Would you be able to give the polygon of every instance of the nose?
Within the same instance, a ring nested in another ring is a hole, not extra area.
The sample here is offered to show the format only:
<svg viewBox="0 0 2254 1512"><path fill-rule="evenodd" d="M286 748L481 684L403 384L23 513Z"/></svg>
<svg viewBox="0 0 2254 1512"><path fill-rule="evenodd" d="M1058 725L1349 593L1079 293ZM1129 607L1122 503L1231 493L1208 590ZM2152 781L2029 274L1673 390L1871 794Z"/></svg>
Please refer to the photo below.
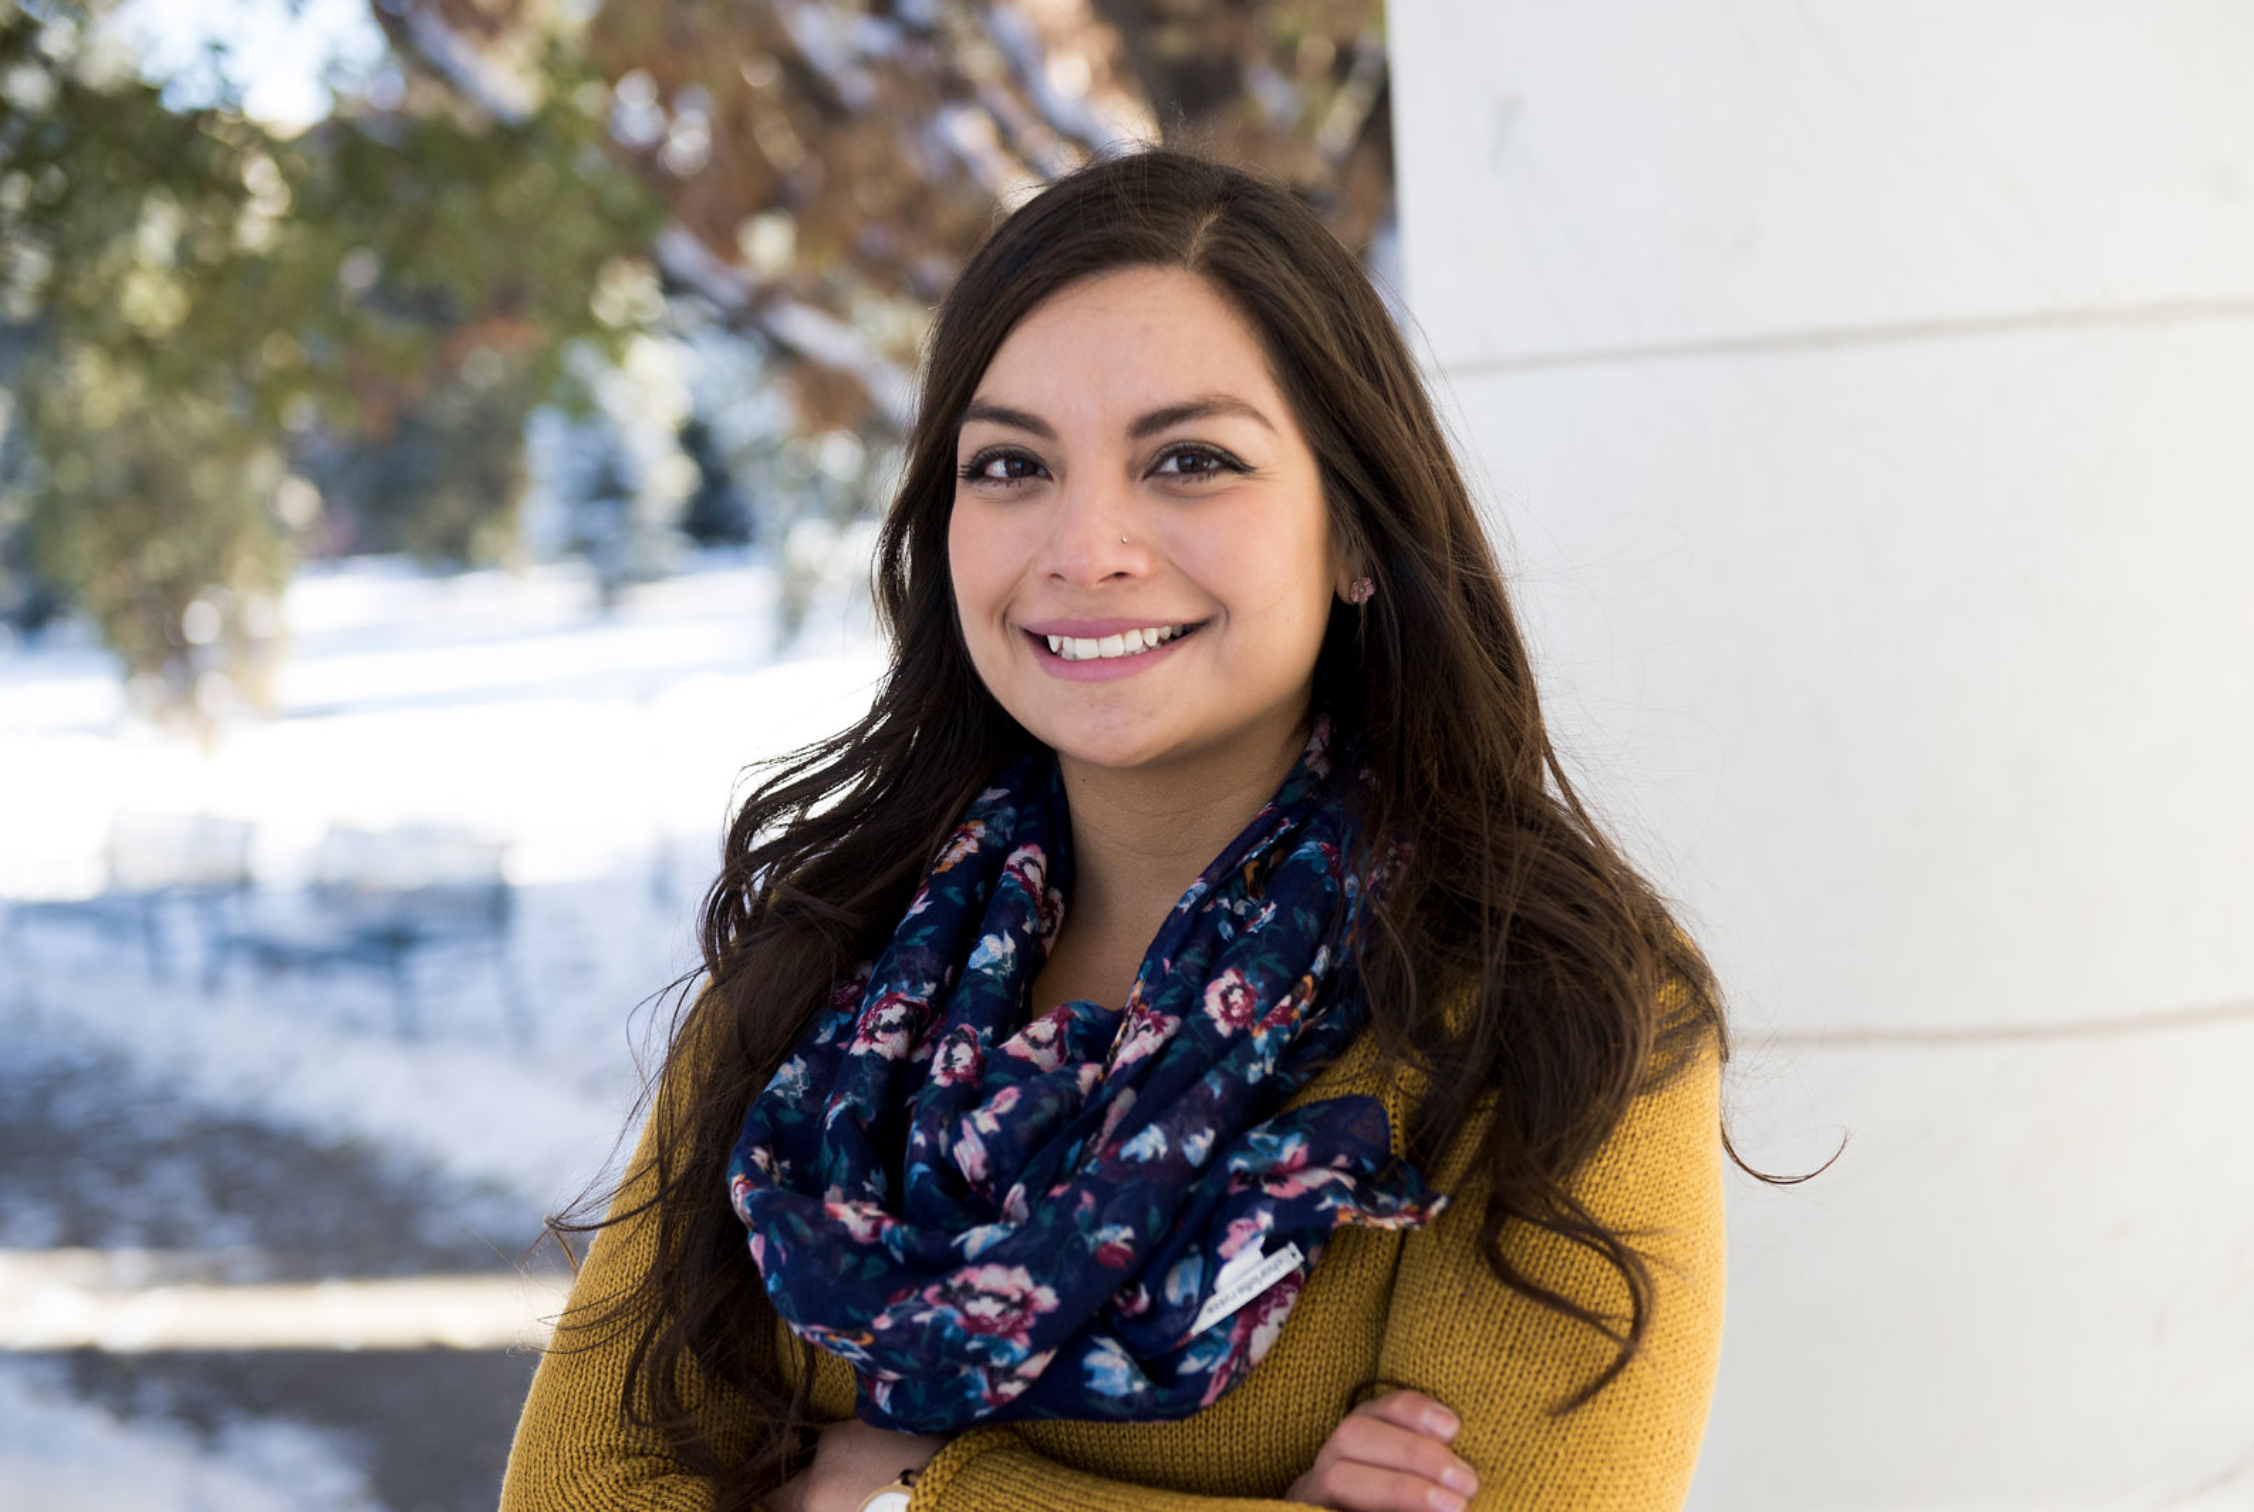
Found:
<svg viewBox="0 0 2254 1512"><path fill-rule="evenodd" d="M1140 534L1131 490L1123 481L1083 475L1060 486L1052 496L1052 517L1039 564L1043 576L1064 586L1093 589L1107 582L1129 580L1149 569L1150 552Z"/></svg>

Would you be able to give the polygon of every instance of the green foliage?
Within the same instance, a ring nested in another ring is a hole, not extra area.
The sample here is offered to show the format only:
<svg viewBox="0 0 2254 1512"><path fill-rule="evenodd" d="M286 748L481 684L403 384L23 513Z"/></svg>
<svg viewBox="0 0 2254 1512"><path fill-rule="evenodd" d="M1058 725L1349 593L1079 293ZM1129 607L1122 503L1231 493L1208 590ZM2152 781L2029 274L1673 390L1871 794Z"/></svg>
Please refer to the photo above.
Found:
<svg viewBox="0 0 2254 1512"><path fill-rule="evenodd" d="M302 135L282 139L229 107L172 110L157 88L101 54L98 8L57 0L0 3L0 319L17 338L0 376L15 399L0 510L30 541L13 554L92 615L133 672L180 697L216 662L255 694L255 636L234 621L281 585L297 550L348 536L440 560L489 560L507 546L524 480L523 421L535 404L570 394L562 355L573 342L613 351L642 315L594 297L655 234L654 203L605 150L605 122L573 103L581 77L559 58L541 104L519 121L498 122L438 91L409 91L394 111L350 103ZM323 529L318 496L293 471L324 487L335 522Z"/></svg>
<svg viewBox="0 0 2254 1512"><path fill-rule="evenodd" d="M761 0L380 0L369 12L394 49L378 82L295 136L264 129L228 99L186 109L102 42L108 0L0 0L0 613L30 620L61 599L91 613L142 685L177 703L210 693L218 673L255 698L273 617L263 609L303 551L406 550L433 561L487 561L509 549L526 476L525 420L537 405L585 403L579 388L667 311L729 331L760 353L759 373L737 388L780 390L799 433L888 443L933 304L1002 204L1119 135L1182 138L1295 183L1351 245L1367 244L1390 215L1391 169L1379 0L934 0L927 4ZM700 420L679 441L697 477L674 495L638 475L592 495L585 548L610 580L642 570L636 530L683 525L704 541L760 536L793 563L870 502L860 468L762 463ZM821 449L796 440L772 450L784 462Z"/></svg>
<svg viewBox="0 0 2254 1512"><path fill-rule="evenodd" d="M181 394L151 405L136 373L114 367L96 349L80 348L45 372L26 419L44 447L31 515L32 560L43 579L67 586L160 706L213 710L222 700L261 700L275 649L275 603L292 565L287 540L270 508L284 473L281 456L221 405L202 395Z"/></svg>

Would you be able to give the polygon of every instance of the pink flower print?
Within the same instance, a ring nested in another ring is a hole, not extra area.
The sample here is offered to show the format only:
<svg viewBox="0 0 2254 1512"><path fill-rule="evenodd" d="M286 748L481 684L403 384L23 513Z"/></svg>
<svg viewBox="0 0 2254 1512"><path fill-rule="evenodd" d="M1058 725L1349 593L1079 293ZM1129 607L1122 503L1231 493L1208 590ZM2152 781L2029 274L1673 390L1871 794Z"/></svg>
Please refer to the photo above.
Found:
<svg viewBox="0 0 2254 1512"><path fill-rule="evenodd" d="M1014 1085L1004 1087L972 1113L971 1119L984 1134L1000 1133L1001 1121L1014 1111L1021 1099L1020 1089Z"/></svg>
<svg viewBox="0 0 2254 1512"><path fill-rule="evenodd" d="M1116 1071L1157 1053L1171 1041L1179 1027L1180 1017L1149 1009L1138 1003L1123 1027L1123 1031L1110 1056L1110 1068Z"/></svg>
<svg viewBox="0 0 2254 1512"><path fill-rule="evenodd" d="M1320 1167L1280 1174L1264 1176L1257 1183L1264 1193L1280 1199L1294 1198L1322 1188L1337 1185L1352 1185L1352 1179L1339 1171ZM1237 1189L1237 1183L1232 1182L1232 1189Z"/></svg>
<svg viewBox="0 0 2254 1512"><path fill-rule="evenodd" d="M968 1335L1010 1344L1021 1350L1029 1346L1031 1330L1040 1317L1055 1310L1059 1301L1051 1288L1036 1283L1024 1267L990 1264L965 1267L925 1289L921 1295L926 1307L915 1315L918 1322L938 1321Z"/></svg>
<svg viewBox="0 0 2254 1512"><path fill-rule="evenodd" d="M929 1005L923 1000L893 990L882 995L862 1013L848 1052L855 1055L875 1054L889 1060L899 1060L905 1057L922 1026Z"/></svg>
<svg viewBox="0 0 2254 1512"><path fill-rule="evenodd" d="M1132 1264L1134 1255L1134 1230L1124 1225L1106 1225L1096 1230L1092 1237L1094 1241L1093 1257L1097 1264L1110 1268L1124 1270Z"/></svg>
<svg viewBox="0 0 2254 1512"><path fill-rule="evenodd" d="M1204 1011L1224 1033L1235 1033L1251 1026L1258 1016L1259 1011L1251 984L1237 968L1230 967L1208 985L1204 998Z"/></svg>
<svg viewBox="0 0 2254 1512"><path fill-rule="evenodd" d="M1100 1149L1109 1145L1118 1128L1135 1105L1136 1094L1134 1089L1128 1088L1121 1091L1106 1111L1094 1148Z"/></svg>
<svg viewBox="0 0 2254 1512"><path fill-rule="evenodd" d="M866 1244L876 1242L885 1230L897 1221L878 1204L866 1201L829 1201L824 1204L824 1214L837 1222L856 1243Z"/></svg>
<svg viewBox="0 0 2254 1512"><path fill-rule="evenodd" d="M1054 1358L1055 1350L1048 1350L1028 1357L1007 1371L982 1373L982 1399L987 1406L1000 1406L1023 1394L1044 1371Z"/></svg>
<svg viewBox="0 0 2254 1512"><path fill-rule="evenodd" d="M1295 1272L1284 1277L1240 1311L1232 1321L1234 1342L1247 1370L1260 1363L1272 1347L1303 1288L1303 1273Z"/></svg>
<svg viewBox="0 0 2254 1512"><path fill-rule="evenodd" d="M988 829L983 821L972 820L959 827L942 849L932 868L934 874L946 872L975 853L988 836Z"/></svg>
<svg viewBox="0 0 2254 1512"><path fill-rule="evenodd" d="M980 1073L984 1061L977 1030L967 1025L959 1025L943 1038L935 1051L930 1074L933 1080L943 1086L955 1086L973 1081Z"/></svg>
<svg viewBox="0 0 2254 1512"><path fill-rule="evenodd" d="M1262 1015L1258 1026L1262 1031L1288 1027L1303 1014L1307 1004L1311 1002L1316 986L1316 978L1311 974L1301 976L1292 988Z"/></svg>
<svg viewBox="0 0 2254 1512"><path fill-rule="evenodd" d="M1201 1405L1211 1406L1235 1380L1260 1362L1270 1352L1304 1285L1303 1271L1285 1276L1250 1303L1246 1304L1230 1321L1229 1354L1213 1368L1201 1397Z"/></svg>
<svg viewBox="0 0 2254 1512"><path fill-rule="evenodd" d="M866 989L873 963L861 962L833 988L828 999L827 1006L833 1010L851 1009L857 1006Z"/></svg>
<svg viewBox="0 0 2254 1512"><path fill-rule="evenodd" d="M1219 1256L1225 1261L1234 1257L1249 1244L1257 1246L1272 1224L1272 1217L1263 1211L1232 1220L1218 1249Z"/></svg>
<svg viewBox="0 0 2254 1512"><path fill-rule="evenodd" d="M1006 857L1003 866L1004 875L1015 883L1038 903L1045 891L1046 856L1040 845L1028 843L1017 847Z"/></svg>
<svg viewBox="0 0 2254 1512"><path fill-rule="evenodd" d="M967 1118L961 1121L951 1158L968 1183L975 1188L983 1189L991 1177L990 1155L976 1127L975 1118Z"/></svg>
<svg viewBox="0 0 2254 1512"><path fill-rule="evenodd" d="M1003 1121L1018 1104L1021 1094L1016 1085L1003 1088L984 1104L960 1121L952 1158L967 1181L983 1189L992 1177L990 1159L984 1139L1000 1133Z"/></svg>
<svg viewBox="0 0 2254 1512"><path fill-rule="evenodd" d="M1018 1059L1028 1061L1043 1071L1053 1071L1063 1063L1065 1029L1073 1016L1069 1005L1060 1005L1039 1017L1035 1018L1002 1046L1003 1052Z"/></svg>

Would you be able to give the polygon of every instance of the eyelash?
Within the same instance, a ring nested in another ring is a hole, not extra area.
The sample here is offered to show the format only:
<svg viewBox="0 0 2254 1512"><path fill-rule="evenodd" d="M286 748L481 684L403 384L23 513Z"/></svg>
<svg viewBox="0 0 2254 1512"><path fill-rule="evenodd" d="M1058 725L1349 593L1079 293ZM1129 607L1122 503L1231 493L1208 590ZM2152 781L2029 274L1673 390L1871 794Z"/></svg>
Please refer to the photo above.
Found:
<svg viewBox="0 0 2254 1512"><path fill-rule="evenodd" d="M1167 447L1156 456L1151 472L1155 475L1195 479L1222 474L1247 475L1253 470L1238 458L1220 448L1204 443L1179 443ZM985 471L998 461L1021 461L1038 468L1038 460L1023 450L1010 446L992 446L979 452L958 468L958 477L965 482L1011 487L1037 480L1027 476L988 477ZM1195 457L1210 465L1197 471L1163 472L1157 464L1183 457Z"/></svg>

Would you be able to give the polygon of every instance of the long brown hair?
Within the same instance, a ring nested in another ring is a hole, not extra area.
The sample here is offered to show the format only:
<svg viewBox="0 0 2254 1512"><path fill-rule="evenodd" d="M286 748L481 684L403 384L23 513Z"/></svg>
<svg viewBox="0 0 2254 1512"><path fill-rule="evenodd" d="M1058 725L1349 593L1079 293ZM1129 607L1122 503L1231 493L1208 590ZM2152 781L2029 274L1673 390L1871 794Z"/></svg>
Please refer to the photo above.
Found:
<svg viewBox="0 0 2254 1512"><path fill-rule="evenodd" d="M1636 1354L1651 1323L1652 1280L1641 1256L1576 1199L1568 1183L1641 1091L1724 1038L1717 993L1706 963L1577 797L1548 738L1503 578L1406 345L1355 258L1289 193L1242 171L1157 149L1101 161L1057 182L1005 219L974 256L937 317L901 486L882 527L874 586L893 656L869 714L847 731L777 762L736 813L701 918L702 988L681 1014L654 1116L656 1263L631 1292L566 1323L628 1327L635 1342L624 1410L661 1433L686 1465L721 1482L723 1506L782 1480L806 1446L804 1375L795 1401L757 1376L743 1319L760 1283L724 1194L724 1169L749 1101L789 1052L827 988L889 936L933 852L970 798L1031 741L975 676L955 614L946 553L960 420L995 351L1024 317L1062 287L1101 272L1144 266L1187 270L1211 282L1255 332L1316 459L1339 540L1377 594L1360 608L1335 605L1316 669L1317 699L1362 739L1377 779L1364 833L1405 843L1361 958L1374 1028L1391 1063L1420 1070L1430 1087L1404 1137L1422 1168L1491 1105L1460 1201L1481 1201L1480 1250L1502 1283L1601 1332L1617 1346L1610 1366L1560 1407L1569 1411L1609 1384ZM1499 1239L1511 1223L1533 1224L1601 1256L1626 1284L1627 1315L1607 1316L1518 1270ZM683 1390L690 1361L741 1397L726 1439Z"/></svg>

